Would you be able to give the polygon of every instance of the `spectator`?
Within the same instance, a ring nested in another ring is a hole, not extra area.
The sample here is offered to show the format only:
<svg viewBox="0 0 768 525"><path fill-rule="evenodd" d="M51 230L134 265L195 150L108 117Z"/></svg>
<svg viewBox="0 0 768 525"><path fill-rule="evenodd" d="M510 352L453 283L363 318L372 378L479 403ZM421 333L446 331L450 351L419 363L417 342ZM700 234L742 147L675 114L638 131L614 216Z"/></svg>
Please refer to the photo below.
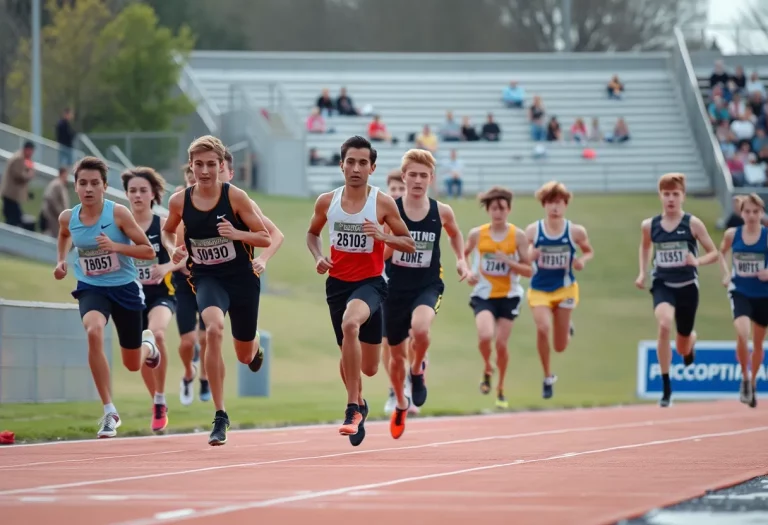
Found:
<svg viewBox="0 0 768 525"><path fill-rule="evenodd" d="M757 153L757 160L767 165L768 165L768 144L765 144Z"/></svg>
<svg viewBox="0 0 768 525"><path fill-rule="evenodd" d="M744 174L744 164L742 160L736 154L732 157L727 159L726 163L729 170L731 174L733 185L736 187L743 187L745 183Z"/></svg>
<svg viewBox="0 0 768 525"><path fill-rule="evenodd" d="M549 122L547 127L546 138L547 141L560 141L562 137L560 124L555 116L552 116Z"/></svg>
<svg viewBox="0 0 768 525"><path fill-rule="evenodd" d="M755 153L749 153L748 157L748 161L744 166L744 178L747 185L752 186L766 186L766 164L762 164L758 162L758 159Z"/></svg>
<svg viewBox="0 0 768 525"><path fill-rule="evenodd" d="M710 89L715 89L715 87L719 85L725 88L727 85L730 78L727 72L725 71L722 60L716 60L713 72L710 76L709 83L710 81Z"/></svg>
<svg viewBox="0 0 768 525"><path fill-rule="evenodd" d="M607 85L607 94L610 99L621 100L624 89L624 85L620 81L618 75L614 75Z"/></svg>
<svg viewBox="0 0 768 525"><path fill-rule="evenodd" d="M575 121L570 130L571 137L575 142L580 143L586 141L588 136L588 131L584 122L583 119L579 117Z"/></svg>
<svg viewBox="0 0 768 525"><path fill-rule="evenodd" d="M380 142L386 141L391 142L393 141L392 136L388 132L385 124L381 120L380 115L374 115L373 119L368 127L368 136L371 141Z"/></svg>
<svg viewBox="0 0 768 525"><path fill-rule="evenodd" d="M441 140L448 142L456 142L462 140L461 126L454 120L452 112L448 111L446 114L446 120L439 132Z"/></svg>
<svg viewBox="0 0 768 525"><path fill-rule="evenodd" d="M622 143L628 141L630 138L630 133L627 125L623 117L619 117L614 127L613 133L611 137L606 139L608 142L617 143Z"/></svg>
<svg viewBox="0 0 768 525"><path fill-rule="evenodd" d="M733 157L736 152L736 148L735 143L736 139L735 135L730 128L727 119L719 122L715 132L717 138L722 152L726 159Z"/></svg>
<svg viewBox="0 0 768 525"><path fill-rule="evenodd" d="M62 118L58 122L55 129L56 139L59 145L59 167L64 167L69 168L73 166L74 162L74 142L77 135L72 125L72 121L74 117L74 111L70 108L65 108L62 114Z"/></svg>
<svg viewBox="0 0 768 525"><path fill-rule="evenodd" d="M545 110L539 96L535 96L529 109L529 118L532 140L537 141L543 141L546 137L546 131L544 125Z"/></svg>
<svg viewBox="0 0 768 525"><path fill-rule="evenodd" d="M348 96L346 88L342 86L339 96L336 101L336 109L340 115L347 116L357 116L359 113L357 109L354 106L352 99Z"/></svg>
<svg viewBox="0 0 768 525"><path fill-rule="evenodd" d="M479 137L476 130L474 126L470 124L470 119L468 116L464 116L462 122L462 126L461 131L463 140L468 141L478 141Z"/></svg>
<svg viewBox="0 0 768 525"><path fill-rule="evenodd" d="M589 131L589 142L602 142L604 139L604 135L600 127L599 120L597 117L593 117L591 127Z"/></svg>
<svg viewBox="0 0 768 525"><path fill-rule="evenodd" d="M309 157L309 165L313 166L317 166L328 165L328 160L320 155L317 148L310 148Z"/></svg>
<svg viewBox="0 0 768 525"><path fill-rule="evenodd" d="M751 144L751 148L753 152L757 153L762 151L768 144L768 137L765 130L761 128L757 128L753 139Z"/></svg>
<svg viewBox="0 0 768 525"><path fill-rule="evenodd" d="M437 152L438 146L438 140L436 135L432 133L429 126L425 125L422 131L416 138L416 148L427 150L434 154Z"/></svg>
<svg viewBox="0 0 768 525"><path fill-rule="evenodd" d="M481 136L483 140L495 142L500 140L500 136L501 132L500 128L496 122L494 121L494 117L492 113L488 113L487 120L483 126L481 132Z"/></svg>
<svg viewBox="0 0 768 525"><path fill-rule="evenodd" d="M328 88L324 88L321 93L316 102L316 106L321 114L327 117L331 117L335 109L334 103L330 96Z"/></svg>
<svg viewBox="0 0 768 525"><path fill-rule="evenodd" d="M742 99L740 93L735 93L731 101L728 105L728 112L731 120L737 120L741 118L745 111L747 107L746 103Z"/></svg>
<svg viewBox="0 0 768 525"><path fill-rule="evenodd" d="M745 90L748 97L751 101L756 100L762 103L766 98L766 89L759 77L759 76L756 70L750 77L750 81L746 83Z"/></svg>
<svg viewBox="0 0 768 525"><path fill-rule="evenodd" d="M522 108L524 103L525 95L524 89L518 85L517 81L513 81L503 90L502 99L503 103L509 108Z"/></svg>
<svg viewBox="0 0 768 525"><path fill-rule="evenodd" d="M448 196L459 198L462 196L462 185L463 187L462 177L464 169L464 165L462 161L457 158L457 149L452 149L450 153L450 160L446 163L444 167L446 191Z"/></svg>
<svg viewBox="0 0 768 525"><path fill-rule="evenodd" d="M730 121L730 116L726 102L720 95L716 95L710 103L708 107L708 111L711 123L715 124L720 121Z"/></svg>
<svg viewBox="0 0 768 525"><path fill-rule="evenodd" d="M755 134L755 125L752 120L753 116L750 108L746 108L742 115L740 115L738 119L732 121L730 129L734 133L736 140L740 143L744 141L752 142L751 141Z"/></svg>
<svg viewBox="0 0 768 525"><path fill-rule="evenodd" d="M12 226L23 227L23 215L21 205L27 200L29 193L28 187L29 183L34 177L35 172L32 158L35 147L34 142L28 141L24 143L23 149L13 154L7 163L4 175L0 183L0 196L2 197L3 211L6 223Z"/></svg>
<svg viewBox="0 0 768 525"><path fill-rule="evenodd" d="M58 176L49 183L44 191L40 219L42 232L52 237L58 237L59 225L58 217L64 210L69 208L69 194L67 188L68 169L64 167L59 168Z"/></svg>
<svg viewBox="0 0 768 525"><path fill-rule="evenodd" d="M747 81L742 65L737 65L735 69L734 73L730 80L735 84L734 89L734 93L743 93L745 89Z"/></svg>
<svg viewBox="0 0 768 525"><path fill-rule="evenodd" d="M754 114L759 115L757 122L757 128L763 129L768 133L768 102L766 102L761 110L755 112Z"/></svg>
<svg viewBox="0 0 768 525"><path fill-rule="evenodd" d="M317 107L314 107L306 122L306 128L309 133L318 134L327 133L327 127L325 119L321 112L321 109Z"/></svg>

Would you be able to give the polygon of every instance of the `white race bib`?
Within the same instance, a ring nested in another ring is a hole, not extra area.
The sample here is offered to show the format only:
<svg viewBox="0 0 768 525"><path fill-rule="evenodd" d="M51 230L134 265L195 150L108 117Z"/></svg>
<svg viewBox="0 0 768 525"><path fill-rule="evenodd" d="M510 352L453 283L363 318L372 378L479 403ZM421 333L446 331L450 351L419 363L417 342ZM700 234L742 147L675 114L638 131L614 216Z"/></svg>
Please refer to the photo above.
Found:
<svg viewBox="0 0 768 525"><path fill-rule="evenodd" d="M235 246L232 240L222 237L215 237L204 239L190 239L191 251L191 255L194 259L196 263L204 265L215 265L234 260L236 256Z"/></svg>
<svg viewBox="0 0 768 525"><path fill-rule="evenodd" d="M537 262L538 269L562 270L571 268L571 248L568 244L560 246L543 246L539 247L540 253Z"/></svg>
<svg viewBox="0 0 768 525"><path fill-rule="evenodd" d="M82 270L86 276L96 276L114 272L119 270L121 266L116 252L110 252L97 248L90 250L79 249L79 259Z"/></svg>
<svg viewBox="0 0 768 525"><path fill-rule="evenodd" d="M157 258L150 260L135 259L134 263L138 271L138 277L139 281L142 285L155 284L154 280L151 277L151 267L159 262Z"/></svg>
<svg viewBox="0 0 768 525"><path fill-rule="evenodd" d="M672 242L656 243L655 264L661 268L674 268L687 266L688 244L683 241L678 242Z"/></svg>
<svg viewBox="0 0 768 525"><path fill-rule="evenodd" d="M432 241L415 241L416 252L412 253L406 253L395 250L392 256L392 263L398 266L413 268L427 268L431 266L431 262L434 244Z"/></svg>
<svg viewBox="0 0 768 525"><path fill-rule="evenodd" d="M481 272L486 275L491 276L508 276L510 269L506 262L497 258L494 254L486 253L482 255L481 266Z"/></svg>
<svg viewBox="0 0 768 525"><path fill-rule="evenodd" d="M765 255L760 253L753 253L733 252L733 266L736 276L741 277L752 278L757 277L758 273L765 269Z"/></svg>
<svg viewBox="0 0 768 525"><path fill-rule="evenodd" d="M337 222L333 226L334 235L332 241L332 246L339 251L351 253L373 253L373 238L365 234L362 229L363 225L351 223Z"/></svg>

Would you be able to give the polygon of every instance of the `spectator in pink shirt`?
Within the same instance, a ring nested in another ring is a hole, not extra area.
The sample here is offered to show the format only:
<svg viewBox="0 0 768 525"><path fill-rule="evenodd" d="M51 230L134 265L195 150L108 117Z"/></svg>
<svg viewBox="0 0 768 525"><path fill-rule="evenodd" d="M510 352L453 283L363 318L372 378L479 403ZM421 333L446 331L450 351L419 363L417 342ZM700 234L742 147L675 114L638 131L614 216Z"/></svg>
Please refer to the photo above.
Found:
<svg viewBox="0 0 768 525"><path fill-rule="evenodd" d="M306 128L309 133L325 133L327 129L325 120L321 113L321 111L318 107L314 107L306 122Z"/></svg>

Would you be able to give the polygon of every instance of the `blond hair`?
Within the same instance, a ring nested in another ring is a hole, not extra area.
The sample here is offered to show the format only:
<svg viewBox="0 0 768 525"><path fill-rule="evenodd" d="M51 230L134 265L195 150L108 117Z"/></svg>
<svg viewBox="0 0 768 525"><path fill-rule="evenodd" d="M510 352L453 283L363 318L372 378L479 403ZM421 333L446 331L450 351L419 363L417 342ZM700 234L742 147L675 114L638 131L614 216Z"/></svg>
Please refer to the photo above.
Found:
<svg viewBox="0 0 768 525"><path fill-rule="evenodd" d="M403 155L401 165L401 170L404 174L407 165L410 163L415 163L428 166L433 174L436 165L436 161L432 153L426 150L418 149L410 149Z"/></svg>
<svg viewBox="0 0 768 525"><path fill-rule="evenodd" d="M740 212L743 211L745 204L750 203L755 205L765 211L765 203L761 197L756 193L750 193L750 194L737 197L738 201L738 208Z"/></svg>
<svg viewBox="0 0 768 525"><path fill-rule="evenodd" d="M678 189L685 193L686 189L686 176L681 173L666 173L660 177L658 184L659 191L673 191Z"/></svg>
<svg viewBox="0 0 768 525"><path fill-rule="evenodd" d="M194 154L198 153L212 152L216 153L219 161L223 161L227 150L223 143L217 138L211 135L207 135L195 139L188 148L189 161L192 162Z"/></svg>
<svg viewBox="0 0 768 525"><path fill-rule="evenodd" d="M546 183L537 190L535 194L536 199L543 205L547 203L562 200L567 204L569 203L572 196L571 192L569 192L563 183L556 181L551 181Z"/></svg>
<svg viewBox="0 0 768 525"><path fill-rule="evenodd" d="M499 200L504 200L507 204L508 208L511 207L511 203L513 199L513 192L505 188L498 186L494 186L479 196L479 203L488 210L492 202Z"/></svg>

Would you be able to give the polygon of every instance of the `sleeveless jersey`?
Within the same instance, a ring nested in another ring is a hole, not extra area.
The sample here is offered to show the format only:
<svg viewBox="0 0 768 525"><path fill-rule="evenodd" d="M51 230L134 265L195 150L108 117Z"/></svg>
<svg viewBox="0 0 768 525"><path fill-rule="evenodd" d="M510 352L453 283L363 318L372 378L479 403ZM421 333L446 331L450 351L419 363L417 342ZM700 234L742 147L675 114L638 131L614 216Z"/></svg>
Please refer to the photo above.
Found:
<svg viewBox="0 0 768 525"><path fill-rule="evenodd" d="M241 241L235 241L221 236L218 232L218 225L222 219L228 220L234 228L243 231L250 231L234 213L229 198L230 183L222 183L220 199L210 211L203 211L196 208L192 201L192 194L197 186L186 188L182 218L184 225L184 240L189 256L187 266L192 276L232 274L253 272L252 264L253 250L251 246Z"/></svg>
<svg viewBox="0 0 768 525"><path fill-rule="evenodd" d="M329 276L347 282L355 282L374 277L381 276L384 270L384 243L374 239L363 232L362 228L365 218L378 226L377 209L376 203L379 187L369 186L369 194L361 212L354 214L349 214L342 209L341 202L344 186L335 189L327 214L327 219L329 230L331 260L334 266L329 271Z"/></svg>
<svg viewBox="0 0 768 525"><path fill-rule="evenodd" d="M131 244L131 240L127 236L115 223L114 214L115 202L104 199L102 212L98 220L91 226L86 226L80 220L81 204L76 205L72 210L69 224L73 245L78 250L78 261L74 269L75 276L78 281L94 286L105 287L126 285L137 280L138 275L133 258L114 252L110 252L100 249L97 242L97 238L102 232L114 242L124 244Z"/></svg>
<svg viewBox="0 0 768 525"><path fill-rule="evenodd" d="M738 226L735 232L732 245L732 276L729 290L737 292L745 296L755 298L768 298L768 282L759 280L757 274L766 268L768 260L768 228L762 225L758 241L753 244L746 244L743 239L743 226Z"/></svg>
<svg viewBox="0 0 768 525"><path fill-rule="evenodd" d="M690 227L691 214L685 213L679 224L670 233L662 227L662 215L657 215L652 219L650 232L654 250L654 261L651 275L654 280L658 280L675 287L693 283L697 281L698 272L696 267L687 264L686 259L689 252L695 256L698 252L697 244Z"/></svg>
<svg viewBox="0 0 768 525"><path fill-rule="evenodd" d="M576 251L575 244L571 237L571 221L565 221L565 227L562 233L556 237L550 236L546 231L543 219L539 220L536 229L534 247L540 250L539 258L534 262L534 273L530 283L531 289L546 292L553 292L561 288L570 286L576 281L572 267Z"/></svg>
<svg viewBox="0 0 768 525"><path fill-rule="evenodd" d="M515 261L519 260L516 241L516 227L509 223L507 232L501 241L495 240L491 234L491 224L480 225L477 245L473 251L473 273L478 276L478 282L473 289L470 296L487 299L522 297L524 291L521 285L519 276L510 269L506 262L497 258L496 252L503 252Z"/></svg>
<svg viewBox="0 0 768 525"><path fill-rule="evenodd" d="M390 290L419 290L442 281L442 268L440 258L440 244L442 225L437 201L429 197L429 209L425 217L419 221L413 221L406 214L403 203L403 198L399 197L396 201L399 212L411 235L415 242L416 251L411 254L395 250L391 258L391 266L388 273L388 284Z"/></svg>
<svg viewBox="0 0 768 525"><path fill-rule="evenodd" d="M158 264L166 264L170 261L170 257L166 249L161 242L161 219L159 215L153 214L152 222L149 227L145 232L155 252L155 258L151 260L134 259L134 263L138 271L138 279L144 289L144 293L148 295L174 295L174 288L172 284L172 273L166 274L163 280L158 284L151 283L151 266Z"/></svg>

